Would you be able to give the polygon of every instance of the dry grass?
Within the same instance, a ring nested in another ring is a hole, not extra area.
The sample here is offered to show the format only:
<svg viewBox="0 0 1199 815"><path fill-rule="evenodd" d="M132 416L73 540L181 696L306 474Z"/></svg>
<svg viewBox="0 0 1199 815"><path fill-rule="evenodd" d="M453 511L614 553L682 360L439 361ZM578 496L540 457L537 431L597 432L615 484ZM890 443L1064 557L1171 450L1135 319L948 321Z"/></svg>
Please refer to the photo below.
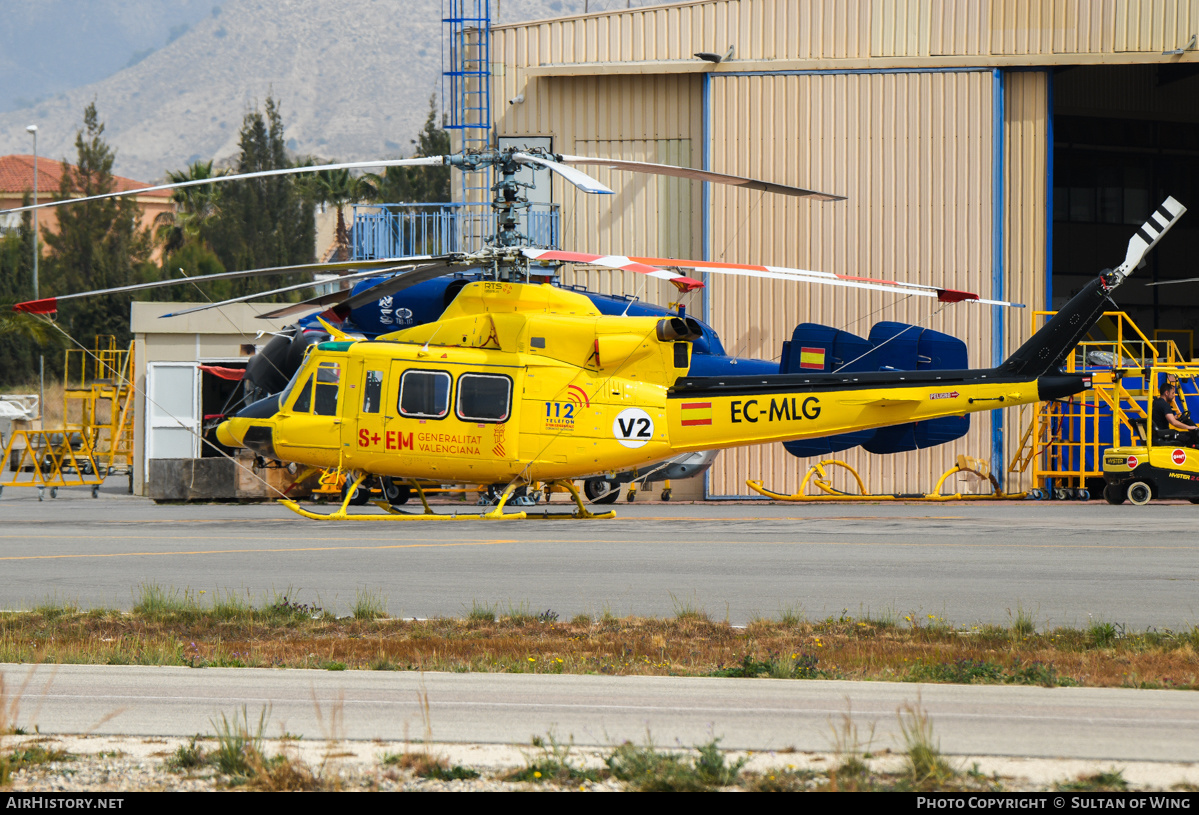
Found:
<svg viewBox="0 0 1199 815"><path fill-rule="evenodd" d="M904 618L896 622L842 617L810 622L757 620L745 629L687 614L670 619L577 617L568 622L528 615L408 621L385 618L338 619L283 597L259 608L217 600L207 607L197 603L196 595L157 591L142 596L173 597L171 603L140 603L134 613L44 605L33 611L0 615L0 661L30 663L150 664L203 666L504 672L625 674L844 679L1199 689L1196 649L1199 632L1156 631L1097 637L1091 630L1059 629L1039 633L994 626L958 628L936 618Z"/></svg>

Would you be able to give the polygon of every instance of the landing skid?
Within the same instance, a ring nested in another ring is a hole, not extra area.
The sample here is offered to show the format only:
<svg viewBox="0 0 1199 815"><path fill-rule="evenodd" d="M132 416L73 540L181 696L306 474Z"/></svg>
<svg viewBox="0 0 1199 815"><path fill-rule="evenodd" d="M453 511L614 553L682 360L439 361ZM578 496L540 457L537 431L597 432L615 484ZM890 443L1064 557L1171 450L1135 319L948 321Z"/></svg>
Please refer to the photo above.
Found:
<svg viewBox="0 0 1199 815"><path fill-rule="evenodd" d="M385 501L372 502L387 513L382 515L353 513L348 511L349 502L357 487L365 481L366 474L359 476L346 491L346 496L337 510L331 513L316 513L306 509L291 499L281 499L279 503L306 518L321 521L389 521L393 522L416 521L512 520L537 519L607 519L616 517L616 512L594 513L587 509L577 488L569 481L552 482L568 490L577 505L573 513L551 513L547 511L536 515L525 511L504 514L503 508L516 488L516 483L507 487L494 507L484 514L438 514L433 511L421 486L415 481L407 482L421 500L423 512L411 512L391 506Z"/></svg>

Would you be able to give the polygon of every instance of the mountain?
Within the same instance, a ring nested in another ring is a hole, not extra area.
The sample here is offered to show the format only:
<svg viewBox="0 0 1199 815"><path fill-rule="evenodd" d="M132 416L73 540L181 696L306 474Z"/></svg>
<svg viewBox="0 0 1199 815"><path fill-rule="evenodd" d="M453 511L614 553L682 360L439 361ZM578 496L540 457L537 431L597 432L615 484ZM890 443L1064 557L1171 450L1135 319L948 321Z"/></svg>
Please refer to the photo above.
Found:
<svg viewBox="0 0 1199 815"><path fill-rule="evenodd" d="M82 75L87 81L34 104L0 113L0 155L32 152L26 125L38 124L38 153L72 161L84 107L94 99L109 143L117 150L114 173L153 182L193 161L235 157L242 118L271 95L280 103L289 148L296 154L349 161L411 154L411 143L427 118L430 97L436 94L440 105L443 40L442 0L227 0L219 5L189 0L42 0L21 4L5 0L6 48L0 56L0 111L5 99L18 100L26 61L48 71L57 62L60 85ZM590 11L626 7L627 0L492 0L493 21L506 23Z"/></svg>

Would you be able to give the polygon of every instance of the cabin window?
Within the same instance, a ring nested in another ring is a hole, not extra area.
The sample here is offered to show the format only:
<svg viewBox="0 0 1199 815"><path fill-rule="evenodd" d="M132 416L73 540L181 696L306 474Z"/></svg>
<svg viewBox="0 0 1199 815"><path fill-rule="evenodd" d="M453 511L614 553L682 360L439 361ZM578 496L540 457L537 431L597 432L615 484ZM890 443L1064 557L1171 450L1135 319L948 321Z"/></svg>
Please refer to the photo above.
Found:
<svg viewBox="0 0 1199 815"><path fill-rule="evenodd" d="M447 415L451 388L451 378L449 373L440 371L408 370L402 375L401 380L398 406L400 414L405 417L442 419Z"/></svg>
<svg viewBox="0 0 1199 815"><path fill-rule="evenodd" d="M308 376L299 390L299 394L292 406L291 411L299 413L308 413L311 409L311 385L312 377Z"/></svg>
<svg viewBox="0 0 1199 815"><path fill-rule="evenodd" d="M464 374L459 378L456 414L462 420L474 422L503 422L508 421L511 403L511 380L508 376L485 374Z"/></svg>
<svg viewBox="0 0 1199 815"><path fill-rule="evenodd" d="M335 362L321 362L316 373L313 414L331 416L337 414L337 404L340 381L340 364Z"/></svg>
<svg viewBox="0 0 1199 815"><path fill-rule="evenodd" d="M380 412L382 390L383 372L379 371L368 370L365 375L364 382L362 414L373 414Z"/></svg>

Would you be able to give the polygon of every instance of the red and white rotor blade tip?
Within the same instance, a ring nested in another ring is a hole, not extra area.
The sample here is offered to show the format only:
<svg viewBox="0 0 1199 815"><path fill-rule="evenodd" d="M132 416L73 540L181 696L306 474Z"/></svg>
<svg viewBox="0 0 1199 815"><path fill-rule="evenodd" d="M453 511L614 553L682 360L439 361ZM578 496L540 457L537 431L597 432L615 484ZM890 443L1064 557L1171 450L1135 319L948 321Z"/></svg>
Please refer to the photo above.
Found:
<svg viewBox="0 0 1199 815"><path fill-rule="evenodd" d="M680 272L670 269L659 268L640 259L635 259L623 256L602 255L564 251L526 248L521 251L525 256L534 260L550 262L586 264L639 273L671 282L682 292L687 292L705 287L703 282L684 275Z"/></svg>
<svg viewBox="0 0 1199 815"><path fill-rule="evenodd" d="M1023 308L1023 304L1006 301L981 298L976 293L922 284L783 267L658 258L634 257L630 261L656 267L697 272L708 272L822 285L828 285L934 298L942 302L974 302L979 304Z"/></svg>

